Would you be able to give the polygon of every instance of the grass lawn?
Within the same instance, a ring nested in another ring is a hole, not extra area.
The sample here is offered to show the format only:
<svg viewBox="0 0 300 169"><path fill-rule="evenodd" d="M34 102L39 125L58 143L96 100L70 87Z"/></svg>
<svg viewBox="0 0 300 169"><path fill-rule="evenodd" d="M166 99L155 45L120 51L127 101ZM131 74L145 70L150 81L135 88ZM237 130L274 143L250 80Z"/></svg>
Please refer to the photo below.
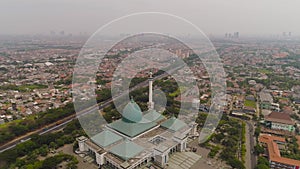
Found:
<svg viewBox="0 0 300 169"><path fill-rule="evenodd" d="M258 72L265 74L270 74L272 72L270 70L266 69L259 69Z"/></svg>
<svg viewBox="0 0 300 169"><path fill-rule="evenodd" d="M47 85L37 84L26 84L24 85L19 85L21 86L13 85L8 85L0 86L0 90L16 90L22 92L31 91L35 89L43 89L48 87Z"/></svg>
<svg viewBox="0 0 300 169"><path fill-rule="evenodd" d="M254 108L256 108L256 102L254 101L249 100L245 100L244 105L244 106Z"/></svg>

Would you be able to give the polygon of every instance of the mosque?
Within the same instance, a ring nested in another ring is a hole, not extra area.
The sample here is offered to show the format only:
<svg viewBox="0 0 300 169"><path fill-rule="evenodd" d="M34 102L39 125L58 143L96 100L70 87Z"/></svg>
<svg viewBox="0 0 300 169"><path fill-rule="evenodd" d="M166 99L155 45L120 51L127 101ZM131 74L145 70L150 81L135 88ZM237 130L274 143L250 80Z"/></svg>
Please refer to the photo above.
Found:
<svg viewBox="0 0 300 169"><path fill-rule="evenodd" d="M189 125L173 116L167 119L154 109L154 103L152 100L152 89L153 81L152 74L150 74L149 83L149 94L148 111L143 113L137 103L133 99L124 107L122 114L122 118L118 120L106 125L104 130L91 138L87 138L84 136L77 138L80 153L88 153L92 157L93 157L99 168L103 168L103 166L109 166L109 168L124 169L136 169L151 162L161 167L165 167L168 163L170 155L176 152L182 152L186 150L187 146L187 140L190 135L193 135L197 132L195 124Z"/></svg>

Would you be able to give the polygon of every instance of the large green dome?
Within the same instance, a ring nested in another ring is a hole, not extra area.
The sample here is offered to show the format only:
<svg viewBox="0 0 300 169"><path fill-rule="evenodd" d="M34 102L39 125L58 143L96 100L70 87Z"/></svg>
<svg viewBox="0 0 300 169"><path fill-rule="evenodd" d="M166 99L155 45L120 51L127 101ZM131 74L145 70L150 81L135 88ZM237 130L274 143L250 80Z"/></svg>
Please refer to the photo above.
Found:
<svg viewBox="0 0 300 169"><path fill-rule="evenodd" d="M123 110L122 117L123 115L123 120L127 122L131 122L136 123L142 120L143 114L140 108L136 102L135 103L133 99L131 99L131 101L127 104Z"/></svg>

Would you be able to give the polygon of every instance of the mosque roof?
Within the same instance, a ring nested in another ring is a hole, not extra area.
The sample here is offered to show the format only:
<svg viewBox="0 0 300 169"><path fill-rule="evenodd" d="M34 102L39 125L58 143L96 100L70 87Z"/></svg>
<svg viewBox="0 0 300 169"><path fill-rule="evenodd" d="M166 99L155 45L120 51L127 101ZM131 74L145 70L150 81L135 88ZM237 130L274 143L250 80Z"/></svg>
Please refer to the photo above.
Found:
<svg viewBox="0 0 300 169"><path fill-rule="evenodd" d="M127 104L123 110L122 115L124 121L132 122L136 123L142 120L143 114L140 108L136 102L132 99L131 100L131 101Z"/></svg>
<svg viewBox="0 0 300 169"><path fill-rule="evenodd" d="M171 130L173 131L177 131L181 129L186 126L188 125L186 124L182 121L173 116L174 117L172 117L161 124L161 126Z"/></svg>
<svg viewBox="0 0 300 169"><path fill-rule="evenodd" d="M158 122L165 119L165 117L156 111L154 110L148 110L143 117L143 118L152 122Z"/></svg>
<svg viewBox="0 0 300 169"><path fill-rule="evenodd" d="M134 137L152 128L158 124L154 122L138 123L133 123L127 122L123 120L118 120L110 124L108 124L108 126L125 135L130 137Z"/></svg>
<svg viewBox="0 0 300 169"><path fill-rule="evenodd" d="M133 142L127 140L123 142L122 143L115 146L110 150L110 152L120 157L125 160L132 158L140 153L144 150L144 148L140 146Z"/></svg>
<svg viewBox="0 0 300 169"><path fill-rule="evenodd" d="M122 140L122 137L110 131L106 130L105 130L100 133L92 137L91 136L91 140L99 146L101 147L105 147L110 145L118 141Z"/></svg>

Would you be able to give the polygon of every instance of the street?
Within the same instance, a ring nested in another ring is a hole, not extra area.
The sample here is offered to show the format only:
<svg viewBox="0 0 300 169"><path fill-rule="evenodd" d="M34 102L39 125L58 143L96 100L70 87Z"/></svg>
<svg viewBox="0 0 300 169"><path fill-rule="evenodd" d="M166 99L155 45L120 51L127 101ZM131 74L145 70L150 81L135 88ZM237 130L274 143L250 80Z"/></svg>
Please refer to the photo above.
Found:
<svg viewBox="0 0 300 169"><path fill-rule="evenodd" d="M256 165L256 157L254 153L254 146L255 142L254 131L254 127L252 122L250 121L245 121L246 123L246 150L247 148L245 160L245 165L247 169L253 169Z"/></svg>

